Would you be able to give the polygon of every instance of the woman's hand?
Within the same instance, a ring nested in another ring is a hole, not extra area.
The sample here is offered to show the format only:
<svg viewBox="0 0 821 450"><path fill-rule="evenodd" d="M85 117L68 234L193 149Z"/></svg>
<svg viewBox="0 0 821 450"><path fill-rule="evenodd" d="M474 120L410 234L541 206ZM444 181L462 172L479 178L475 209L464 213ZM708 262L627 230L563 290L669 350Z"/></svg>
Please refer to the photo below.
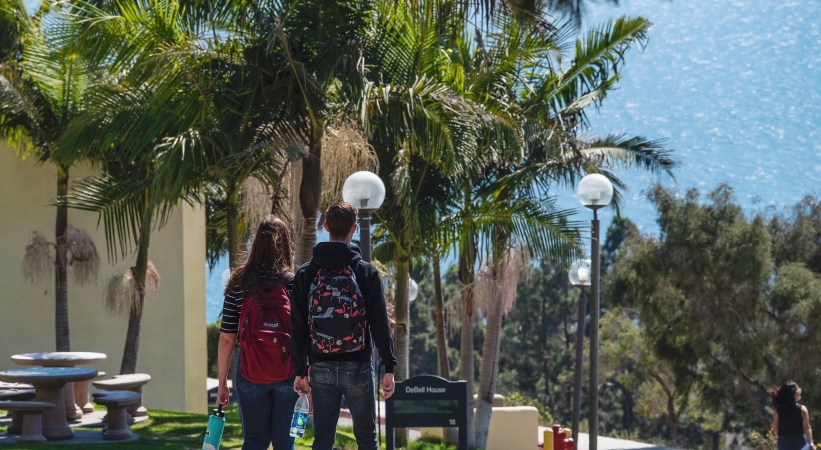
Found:
<svg viewBox="0 0 821 450"><path fill-rule="evenodd" d="M221 382L218 387L217 393L217 397L216 402L218 406L224 407L228 405L230 397L230 390L227 386L227 383L223 383Z"/></svg>

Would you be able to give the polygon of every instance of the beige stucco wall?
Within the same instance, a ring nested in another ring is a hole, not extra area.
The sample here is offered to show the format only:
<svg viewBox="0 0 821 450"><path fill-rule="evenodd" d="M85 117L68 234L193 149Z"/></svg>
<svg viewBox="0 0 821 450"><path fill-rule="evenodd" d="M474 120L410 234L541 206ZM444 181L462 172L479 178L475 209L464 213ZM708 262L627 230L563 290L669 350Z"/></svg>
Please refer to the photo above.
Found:
<svg viewBox="0 0 821 450"><path fill-rule="evenodd" d="M536 407L519 406L511 407L499 407L493 406L492 411L491 422L488 437L487 450L534 449L538 447L539 415ZM422 428L420 435L443 439L443 428ZM497 398L493 397L495 403Z"/></svg>
<svg viewBox="0 0 821 450"><path fill-rule="evenodd" d="M151 375L154 379L144 388L144 403L148 408L196 412L206 412L205 218L201 208L183 206L169 221L167 225L152 236L149 255L159 271L162 281L159 296L146 300L137 370ZM47 205L56 194L56 170L51 165L39 165L32 159L22 160L0 143L0 370L16 368L9 358L14 353L55 351L54 322L54 293L53 282L30 285L23 281L20 265L30 231L39 230L53 240L55 209ZM108 261L103 228L97 226L98 214L69 210L69 224L84 228L92 234L102 261L100 277L96 284L81 287L74 283L69 273L69 298L71 349L107 353L108 360L93 367L110 375L118 374L128 320L106 314L103 302L103 289L107 280L115 273L122 272L135 263L133 255L113 265ZM91 174L90 169L72 169L71 179Z"/></svg>

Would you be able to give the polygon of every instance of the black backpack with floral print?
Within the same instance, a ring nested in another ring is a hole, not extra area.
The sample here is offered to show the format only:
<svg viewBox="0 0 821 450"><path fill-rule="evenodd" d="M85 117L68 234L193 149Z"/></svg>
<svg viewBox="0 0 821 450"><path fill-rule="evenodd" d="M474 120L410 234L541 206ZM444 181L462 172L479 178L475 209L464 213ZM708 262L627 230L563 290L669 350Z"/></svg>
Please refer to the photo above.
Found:
<svg viewBox="0 0 821 450"><path fill-rule="evenodd" d="M320 267L316 273L311 284L309 294L309 331L314 352L324 354L336 354L362 351L366 345L366 323L364 299L357 280L355 268L350 265L332 269Z"/></svg>

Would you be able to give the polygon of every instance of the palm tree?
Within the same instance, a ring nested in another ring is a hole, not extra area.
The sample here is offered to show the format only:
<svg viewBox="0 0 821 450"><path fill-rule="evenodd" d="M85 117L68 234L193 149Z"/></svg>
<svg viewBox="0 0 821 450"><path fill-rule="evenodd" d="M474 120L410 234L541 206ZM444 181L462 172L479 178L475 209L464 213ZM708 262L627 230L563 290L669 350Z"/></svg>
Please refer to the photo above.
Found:
<svg viewBox="0 0 821 450"><path fill-rule="evenodd" d="M128 304L116 308L128 313L129 322L120 373L135 373L139 346L142 314L151 264L148 254L152 230L163 225L182 200L191 203L201 201L204 192L200 185L185 177L193 177L184 165L195 165L194 156L175 160L164 137L178 136L190 128L189 118L197 118L202 104L199 97L185 94L199 87L188 76L185 60L176 57L198 51L206 52L206 47L197 47L197 24L187 16L179 3L147 0L146 4L117 3L103 5L104 9L85 4L77 6L66 17L83 24L82 33L73 42L82 49L82 54L99 71L107 75L99 80L85 100L88 108L72 120L58 143L54 157L62 165L85 159L102 168L102 174L87 178L76 184L64 203L69 207L101 213L107 241L109 259L116 261L127 256L136 248L136 264L131 270L135 295L122 296Z"/></svg>
<svg viewBox="0 0 821 450"><path fill-rule="evenodd" d="M501 21L501 32L489 40L507 48L511 45L511 35L522 39L513 39L513 45L522 50L523 60L513 66L536 68L514 80L511 98L516 98L524 120L522 130L525 153L521 161L507 167L499 167L495 179L485 191L493 201L505 204L536 201L557 184L573 185L584 172L603 172L611 176L618 186L623 186L606 169L615 165L631 166L640 165L653 172L670 172L674 164L664 146L641 137L610 136L602 139L590 138L583 133L587 125L584 108L601 101L617 80L624 53L632 44L644 44L649 23L641 18L623 18L594 29L584 38L576 41L574 58L568 69L561 72L558 62L572 34L547 33L542 29L508 19ZM498 302L488 308L476 419L476 445L483 447L486 443L498 371L498 357L502 316L505 311L502 303ZM548 237L529 227L512 228L503 221L494 223L487 232L494 243L487 255L494 263L489 270L491 279L503 272L509 258L508 249L511 243L526 249L528 254L566 264L572 253L565 251L557 253L544 239ZM504 280L495 280L497 286Z"/></svg>
<svg viewBox="0 0 821 450"><path fill-rule="evenodd" d="M51 278L50 260L54 267L55 299L55 334L57 351L70 351L69 310L67 277L70 264L77 282L84 283L96 278L98 263L97 250L85 231L69 226L67 207L61 203L68 193L70 164L57 162L54 156L55 147L70 120L83 110L82 100L90 83L94 80L94 73L77 58L76 52L61 39L61 35L76 33L77 29L70 21L63 20L60 14L61 6L53 1L45 1L33 16L29 16L22 0L1 0L0 8L3 27L0 37L0 135L13 148L23 155L32 154L42 163L54 163L57 170L55 241L50 242L36 231L27 245L23 273L32 281L39 278ZM52 258L50 250L53 246L56 253Z"/></svg>
<svg viewBox="0 0 821 450"><path fill-rule="evenodd" d="M362 34L371 8L369 2L358 0L339 1L333 0L295 0L284 3L276 16L276 31L269 44L269 50L283 55L287 63L286 71L280 74L278 86L289 93L286 102L294 113L291 117L295 128L300 129L307 139L307 151L302 160L302 178L298 194L303 223L301 237L297 241L296 262L300 264L310 259L316 239L317 220L323 194L322 177L323 143L326 134L335 117L357 117L362 101L363 71L361 53Z"/></svg>
<svg viewBox="0 0 821 450"><path fill-rule="evenodd" d="M491 123L497 120L448 85L448 80L459 76L442 56L450 38L447 28L461 26L456 23L436 23L433 9L394 8L385 7L378 10L375 21L369 30L365 53L370 69L366 75L369 81L366 90L367 125L372 142L380 157L380 177L390 181L386 203L375 215L387 241L384 246L390 250L390 258L395 274L394 318L396 323L397 380L408 378L409 310L407 286L412 255L423 246L423 229L430 229L437 209L448 195L448 178L473 167L479 157L475 138L484 123ZM402 445L405 434L399 431L397 445Z"/></svg>

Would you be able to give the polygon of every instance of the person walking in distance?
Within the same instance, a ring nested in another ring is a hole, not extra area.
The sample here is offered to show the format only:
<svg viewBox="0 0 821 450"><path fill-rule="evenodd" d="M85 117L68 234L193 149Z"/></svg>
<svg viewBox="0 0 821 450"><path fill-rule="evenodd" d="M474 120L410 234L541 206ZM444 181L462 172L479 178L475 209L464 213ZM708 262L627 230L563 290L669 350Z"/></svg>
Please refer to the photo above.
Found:
<svg viewBox="0 0 821 450"><path fill-rule="evenodd" d="M290 297L293 285L292 261L293 255L287 224L270 214L259 225L245 263L233 271L226 286L218 353L219 382L217 396L217 405L226 406L230 400L227 379L231 356L236 340L240 345L239 366L236 372L236 386L241 413L243 436L243 450L267 450L271 444L275 450L294 450L294 438L290 436L291 417L298 395L293 391L294 369L290 355L291 302Z"/></svg>
<svg viewBox="0 0 821 450"><path fill-rule="evenodd" d="M793 381L789 381L780 387L776 394L773 403L775 410L773 428L778 437L777 450L805 450L810 449L815 450L813 443L812 431L809 421L808 409L799 403L801 396L801 388Z"/></svg>
<svg viewBox="0 0 821 450"><path fill-rule="evenodd" d="M374 369L371 363L372 341L376 347L385 370L382 385L386 399L392 396L395 388L393 373L396 361L381 280L375 267L361 259L360 249L349 244L356 230L357 207L345 202L337 202L326 210L324 228L330 233L330 242L318 243L313 250L313 258L297 270L294 283L293 297L291 353L296 374L293 389L299 393L312 391L315 437L313 450L331 450L334 443L341 401L344 396L351 412L357 445L360 450L373 450L377 449L374 388Z"/></svg>

